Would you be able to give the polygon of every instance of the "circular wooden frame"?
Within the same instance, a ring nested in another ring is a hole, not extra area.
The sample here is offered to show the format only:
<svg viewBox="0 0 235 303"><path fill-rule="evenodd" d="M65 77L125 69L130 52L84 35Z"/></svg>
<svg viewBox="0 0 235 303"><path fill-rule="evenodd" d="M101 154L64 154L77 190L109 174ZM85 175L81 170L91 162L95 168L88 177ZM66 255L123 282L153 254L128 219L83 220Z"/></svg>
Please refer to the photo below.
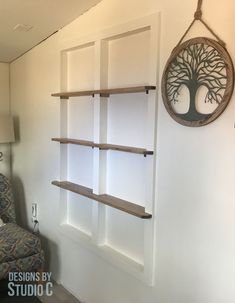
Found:
<svg viewBox="0 0 235 303"><path fill-rule="evenodd" d="M226 49L220 44L216 41L212 39L203 37L199 37L188 40L175 48L172 53L167 62L163 73L161 87L162 91L162 95L163 101L167 111L174 120L179 123L183 125L193 127L197 127L205 125L210 123L220 116L223 111L224 111L230 100L233 92L234 86L234 73L233 64L230 56ZM210 46L216 50L220 55L224 62L226 71L226 87L221 101L215 110L204 118L198 120L194 120L190 121L184 119L178 114L173 110L172 105L167 92L167 84L169 69L172 63L182 51L195 44L204 44Z"/></svg>

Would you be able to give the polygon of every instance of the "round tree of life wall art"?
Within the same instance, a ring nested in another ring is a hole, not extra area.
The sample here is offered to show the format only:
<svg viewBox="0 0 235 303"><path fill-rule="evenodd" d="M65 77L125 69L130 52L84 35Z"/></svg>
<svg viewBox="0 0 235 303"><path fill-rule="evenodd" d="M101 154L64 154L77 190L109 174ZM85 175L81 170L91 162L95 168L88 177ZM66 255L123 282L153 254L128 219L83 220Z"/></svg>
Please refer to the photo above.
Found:
<svg viewBox="0 0 235 303"><path fill-rule="evenodd" d="M212 39L201 37L197 37L189 40L177 46L173 51L167 62L163 75L162 82L162 95L164 104L168 112L174 120L183 125L196 127L205 125L216 119L225 109L232 95L234 83L234 74L232 61L226 49L218 42Z"/></svg>

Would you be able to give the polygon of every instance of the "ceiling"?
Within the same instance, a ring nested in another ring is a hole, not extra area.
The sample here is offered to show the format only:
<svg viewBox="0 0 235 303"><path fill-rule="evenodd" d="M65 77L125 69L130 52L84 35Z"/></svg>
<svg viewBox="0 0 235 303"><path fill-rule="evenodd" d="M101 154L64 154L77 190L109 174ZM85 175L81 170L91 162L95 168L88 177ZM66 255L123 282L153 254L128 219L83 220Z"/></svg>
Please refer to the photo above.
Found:
<svg viewBox="0 0 235 303"><path fill-rule="evenodd" d="M10 62L18 57L64 26L68 24L96 4L102 0L0 0L0 18L1 22L0 31L0 62ZM18 31L13 29L18 25ZM32 27L29 31L29 27Z"/></svg>

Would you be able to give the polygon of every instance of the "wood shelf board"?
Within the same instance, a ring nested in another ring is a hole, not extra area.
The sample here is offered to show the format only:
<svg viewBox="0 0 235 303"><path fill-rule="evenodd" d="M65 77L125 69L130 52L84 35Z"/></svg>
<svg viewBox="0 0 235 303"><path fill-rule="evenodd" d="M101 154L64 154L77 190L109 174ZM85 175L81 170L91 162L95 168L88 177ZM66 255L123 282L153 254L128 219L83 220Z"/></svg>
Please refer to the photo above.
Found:
<svg viewBox="0 0 235 303"><path fill-rule="evenodd" d="M66 181L52 181L52 184L63 189L76 193L109 206L130 214L142 219L148 219L153 218L151 214L146 213L144 207L138 205L121 199L115 197L110 195L105 194L99 195L94 194L91 189L74 183Z"/></svg>
<svg viewBox="0 0 235 303"><path fill-rule="evenodd" d="M109 97L109 95L114 94L119 94L138 93L144 92L148 93L149 90L155 90L156 88L156 86L138 86L136 87L115 88L111 89L91 90L84 91L68 92L63 92L50 94L52 95L50 96L64 98L84 96L95 96L93 95L98 94L102 97Z"/></svg>
<svg viewBox="0 0 235 303"><path fill-rule="evenodd" d="M62 144L70 144L86 146L91 147L96 147L96 144L95 143L91 141L75 139L67 138L53 138L50 140L61 143Z"/></svg>
<svg viewBox="0 0 235 303"><path fill-rule="evenodd" d="M128 146L119 145L104 143L95 143L91 141L82 140L66 138L52 138L52 141L60 142L62 144L71 144L87 146L92 147L96 147L101 149L102 150L113 150L126 152L140 154L145 155L143 156L149 155L153 155L153 151L150 151L143 148L132 147Z"/></svg>
<svg viewBox="0 0 235 303"><path fill-rule="evenodd" d="M147 149L134 147L120 145L108 144L100 144L99 147L102 150L113 150L126 152L139 154L148 155L153 155L153 151L145 150Z"/></svg>

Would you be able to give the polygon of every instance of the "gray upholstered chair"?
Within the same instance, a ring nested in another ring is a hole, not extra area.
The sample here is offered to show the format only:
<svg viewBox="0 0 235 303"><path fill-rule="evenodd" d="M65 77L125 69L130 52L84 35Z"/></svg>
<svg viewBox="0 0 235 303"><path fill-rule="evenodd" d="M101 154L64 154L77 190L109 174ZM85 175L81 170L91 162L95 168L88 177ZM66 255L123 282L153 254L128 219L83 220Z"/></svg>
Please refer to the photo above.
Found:
<svg viewBox="0 0 235 303"><path fill-rule="evenodd" d="M44 254L41 248L41 245L39 237L27 231L16 224L15 210L11 186L9 181L4 175L0 174L0 217L6 225L0 227L0 280L7 278L9 272L27 272L40 271L43 269L44 261Z"/></svg>

